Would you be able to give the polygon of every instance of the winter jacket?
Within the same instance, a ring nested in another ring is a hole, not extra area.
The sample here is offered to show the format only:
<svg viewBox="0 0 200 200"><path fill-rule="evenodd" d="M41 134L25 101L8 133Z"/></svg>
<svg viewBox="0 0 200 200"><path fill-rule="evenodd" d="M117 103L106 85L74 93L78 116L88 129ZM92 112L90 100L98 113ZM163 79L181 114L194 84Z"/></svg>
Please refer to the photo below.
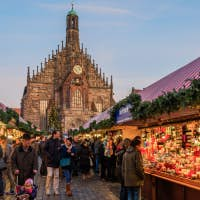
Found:
<svg viewBox="0 0 200 200"><path fill-rule="evenodd" d="M45 150L47 158L47 167L58 168L60 164L60 155L61 143L59 139L55 139L51 138L48 140L47 141L45 146Z"/></svg>
<svg viewBox="0 0 200 200"><path fill-rule="evenodd" d="M30 146L27 151L24 151L23 146L21 145L15 149L11 157L12 164L12 168L15 170L19 170L19 184L22 185L23 185L25 180L29 178L33 178L34 175L33 170L37 170L38 168L38 159L35 150Z"/></svg>
<svg viewBox="0 0 200 200"><path fill-rule="evenodd" d="M87 166L85 167L90 167L90 157L92 152L91 151L89 147L84 147L86 146L81 145L81 149L79 153L80 161L80 166L82 167Z"/></svg>
<svg viewBox="0 0 200 200"><path fill-rule="evenodd" d="M94 147L94 153L95 155L99 155L100 153L101 141L97 140L96 142L95 140Z"/></svg>
<svg viewBox="0 0 200 200"><path fill-rule="evenodd" d="M69 158L70 160L70 166L65 167L61 167L65 169L66 168L67 169L71 169L72 165L72 159L75 155L76 151L74 147L72 145L71 152L70 154L68 151L68 147L67 149L66 145L62 145L61 149L60 153L61 151L61 159L65 158ZM71 153L75 154L72 156Z"/></svg>
<svg viewBox="0 0 200 200"><path fill-rule="evenodd" d="M41 141L39 144L38 153L41 159L44 160L46 159L46 153L45 148L46 142L45 141Z"/></svg>
<svg viewBox="0 0 200 200"><path fill-rule="evenodd" d="M123 156L122 167L122 177L124 182L124 186L129 187L137 187L142 185L144 180L144 173L142 157L141 153L130 145Z"/></svg>

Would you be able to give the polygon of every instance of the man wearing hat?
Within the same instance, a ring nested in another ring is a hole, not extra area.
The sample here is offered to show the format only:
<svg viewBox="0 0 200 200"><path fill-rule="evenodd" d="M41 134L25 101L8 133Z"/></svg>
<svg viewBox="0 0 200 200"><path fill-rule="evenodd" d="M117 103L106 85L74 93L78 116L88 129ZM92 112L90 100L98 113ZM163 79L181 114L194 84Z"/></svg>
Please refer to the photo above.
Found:
<svg viewBox="0 0 200 200"><path fill-rule="evenodd" d="M31 138L29 134L28 133L24 133L24 134L22 137L22 142L14 151L11 158L12 160L12 166L14 170L15 175L19 176L18 177L18 184L20 185L24 185L26 179L31 178L33 179L35 174L37 173L38 165L38 161L36 152L31 146Z"/></svg>

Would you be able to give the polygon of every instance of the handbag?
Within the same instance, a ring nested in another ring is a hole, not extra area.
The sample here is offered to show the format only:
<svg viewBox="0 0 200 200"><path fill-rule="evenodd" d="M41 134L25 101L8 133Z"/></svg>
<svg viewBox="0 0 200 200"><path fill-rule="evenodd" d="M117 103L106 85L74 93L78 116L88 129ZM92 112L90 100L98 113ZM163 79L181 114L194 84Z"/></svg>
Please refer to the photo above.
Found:
<svg viewBox="0 0 200 200"><path fill-rule="evenodd" d="M70 158L62 158L60 161L60 166L63 167L69 166L71 163L71 162Z"/></svg>
<svg viewBox="0 0 200 200"><path fill-rule="evenodd" d="M7 166L4 160L3 159L2 157L0 160L0 171L6 170L7 168Z"/></svg>

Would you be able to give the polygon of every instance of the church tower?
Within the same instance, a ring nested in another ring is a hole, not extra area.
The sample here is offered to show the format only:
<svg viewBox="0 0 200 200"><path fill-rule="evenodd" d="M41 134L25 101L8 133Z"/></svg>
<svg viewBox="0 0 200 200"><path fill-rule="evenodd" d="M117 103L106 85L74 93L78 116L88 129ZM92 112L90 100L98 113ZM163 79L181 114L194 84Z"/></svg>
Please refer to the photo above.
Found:
<svg viewBox="0 0 200 200"><path fill-rule="evenodd" d="M83 48L83 43L80 49L79 32L79 18L72 4L71 10L67 13L66 20L66 45L62 41L61 48L57 47L56 51L52 50L52 55L48 55L48 59L45 58L43 63L41 63L41 69L34 70L32 77L30 74L30 70L28 67L27 80L27 84L25 87L21 107L22 115L24 119L31 122L42 130L51 128L49 125L49 118L52 108L56 107L63 131L80 127L92 117L112 106L114 102L113 97L113 89L112 76L110 83L105 75L90 54L88 54L87 48Z"/></svg>
<svg viewBox="0 0 200 200"><path fill-rule="evenodd" d="M73 5L72 3L72 7L71 9L68 13L66 20L67 25L66 32L66 46L71 46L73 50L79 51L80 48L79 43L79 29L78 20L78 16L75 10L74 9Z"/></svg>

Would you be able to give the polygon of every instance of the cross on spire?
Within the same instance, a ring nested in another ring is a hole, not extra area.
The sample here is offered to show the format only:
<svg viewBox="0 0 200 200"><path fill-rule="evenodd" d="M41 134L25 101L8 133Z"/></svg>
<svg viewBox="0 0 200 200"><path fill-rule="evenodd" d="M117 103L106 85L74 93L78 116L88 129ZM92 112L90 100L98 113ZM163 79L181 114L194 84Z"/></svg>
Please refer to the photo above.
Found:
<svg viewBox="0 0 200 200"><path fill-rule="evenodd" d="M71 2L72 10L74 9L74 2L73 1Z"/></svg>

